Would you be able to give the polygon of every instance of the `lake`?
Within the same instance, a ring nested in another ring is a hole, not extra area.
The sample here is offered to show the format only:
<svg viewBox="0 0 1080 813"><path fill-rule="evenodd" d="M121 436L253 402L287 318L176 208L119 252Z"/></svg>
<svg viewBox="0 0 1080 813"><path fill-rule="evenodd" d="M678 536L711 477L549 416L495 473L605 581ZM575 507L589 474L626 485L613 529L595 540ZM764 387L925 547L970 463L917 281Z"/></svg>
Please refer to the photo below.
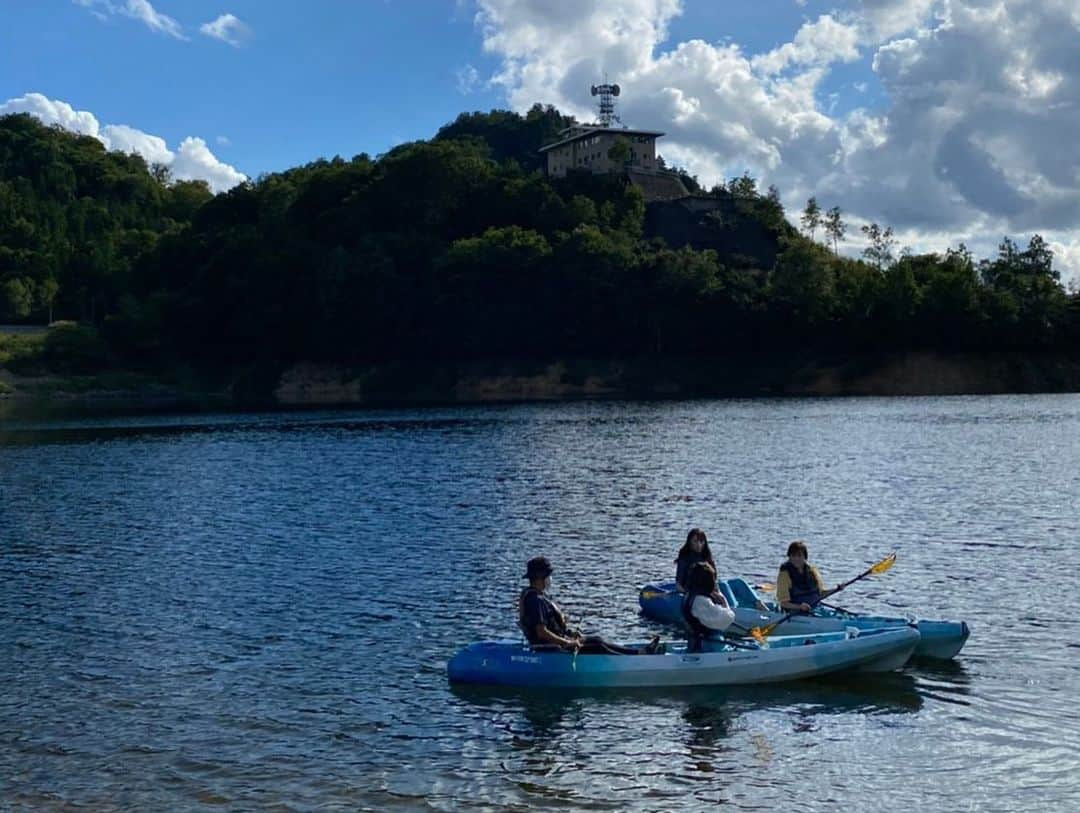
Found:
<svg viewBox="0 0 1080 813"><path fill-rule="evenodd" d="M69 810L686 810L719 803L739 810L1074 810L1080 808L1080 627L1068 580L1080 540L1080 395L937 398L591 402L340 412L5 420L0 432L0 809ZM464 689L447 684L445 661L469 640L517 635L514 608L526 559L544 553L554 563L552 594L574 620L610 638L641 640L660 630L637 614L637 586L673 576L675 553L692 525L705 528L722 574L773 581L789 540L803 537L827 584L850 578L893 550L899 558L888 574L853 585L835 600L852 609L968 620L973 635L955 662L915 664L898 673L750 688L578 693Z"/></svg>

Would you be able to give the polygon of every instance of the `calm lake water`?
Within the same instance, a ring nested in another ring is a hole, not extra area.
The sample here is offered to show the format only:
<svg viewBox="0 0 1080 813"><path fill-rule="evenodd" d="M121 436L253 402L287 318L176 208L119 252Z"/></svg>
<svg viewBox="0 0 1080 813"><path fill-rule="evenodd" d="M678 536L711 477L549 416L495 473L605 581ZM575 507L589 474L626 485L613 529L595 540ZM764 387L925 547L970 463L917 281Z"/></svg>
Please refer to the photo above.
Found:
<svg viewBox="0 0 1080 813"><path fill-rule="evenodd" d="M582 403L386 411L97 419L0 423L0 810L687 810L717 803L746 810L1080 810L1080 606L1074 601L1080 532L1080 395L1010 397ZM642 639L657 629L637 615L636 586L672 576L674 552L694 524L706 528L723 573L773 581L788 540L803 537L827 582L849 578L894 549L899 561L886 575L849 587L840 603L851 608L967 620L974 633L957 661L887 675L744 689L572 693L464 690L447 685L445 661L469 640L515 635L513 608L526 559L543 552L554 561L553 594L573 618L610 637Z"/></svg>

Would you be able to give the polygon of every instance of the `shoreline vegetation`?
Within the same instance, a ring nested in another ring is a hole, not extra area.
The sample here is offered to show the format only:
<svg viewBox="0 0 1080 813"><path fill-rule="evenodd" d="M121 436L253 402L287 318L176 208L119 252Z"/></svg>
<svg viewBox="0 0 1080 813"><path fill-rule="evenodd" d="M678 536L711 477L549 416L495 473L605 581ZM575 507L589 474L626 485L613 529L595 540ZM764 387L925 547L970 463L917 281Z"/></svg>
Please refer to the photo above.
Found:
<svg viewBox="0 0 1080 813"><path fill-rule="evenodd" d="M902 354L849 356L842 358L767 356L555 360L551 361L492 360L455 363L402 362L379 365L300 363L279 369L248 369L231 380L189 370L176 372L114 371L105 374L19 376L0 370L0 418L85 413L418 406L574 400L866 396L920 396L1080 392L1080 359L1059 354L997 353L944 355L928 351Z"/></svg>
<svg viewBox="0 0 1080 813"><path fill-rule="evenodd" d="M786 215L778 191L745 174L707 190L679 167L662 169L688 197L661 197L632 172L599 176L577 169L558 179L545 176L538 150L574 120L538 104L525 115L504 111L463 114L429 140L404 144L383 155L322 160L250 181L214 196L203 182L173 179L168 170L24 115L0 116L0 414L71 407L97 409L228 409L454 403L545 399L964 394L1080 391L1080 293L1064 290L1047 243L1035 234L1024 248L1005 236L995 257L976 259L962 244L939 255L899 250L891 228L874 223L862 228L868 244L859 260L839 253L847 231L840 209L810 199L797 219Z"/></svg>

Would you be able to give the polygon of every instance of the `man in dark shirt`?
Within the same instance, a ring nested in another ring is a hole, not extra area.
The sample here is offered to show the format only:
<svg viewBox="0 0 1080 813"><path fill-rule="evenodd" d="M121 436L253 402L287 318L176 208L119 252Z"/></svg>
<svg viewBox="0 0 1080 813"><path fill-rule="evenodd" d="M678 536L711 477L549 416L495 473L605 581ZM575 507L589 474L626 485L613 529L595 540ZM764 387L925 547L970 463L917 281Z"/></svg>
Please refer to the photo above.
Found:
<svg viewBox="0 0 1080 813"><path fill-rule="evenodd" d="M655 636L648 646L640 650L608 643L598 636L584 636L580 632L569 629L564 616L556 604L543 593L550 585L550 577L553 570L546 557L536 557L529 560L524 578L529 579L529 586L522 591L519 601L519 622L528 641L536 648L554 648L586 654L655 654L660 651L659 636Z"/></svg>

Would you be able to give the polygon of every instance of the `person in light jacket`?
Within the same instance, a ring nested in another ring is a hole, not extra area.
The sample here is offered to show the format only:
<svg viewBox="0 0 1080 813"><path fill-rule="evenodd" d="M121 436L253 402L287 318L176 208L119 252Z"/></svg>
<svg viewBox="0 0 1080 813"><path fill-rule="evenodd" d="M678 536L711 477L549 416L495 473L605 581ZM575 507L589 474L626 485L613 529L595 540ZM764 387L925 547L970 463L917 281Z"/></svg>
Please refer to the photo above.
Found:
<svg viewBox="0 0 1080 813"><path fill-rule="evenodd" d="M683 619L689 633L688 652L701 652L703 639L715 633L723 633L735 621L735 614L721 594L716 589L716 570L707 562L698 562L691 568L688 578L687 591L682 604Z"/></svg>

